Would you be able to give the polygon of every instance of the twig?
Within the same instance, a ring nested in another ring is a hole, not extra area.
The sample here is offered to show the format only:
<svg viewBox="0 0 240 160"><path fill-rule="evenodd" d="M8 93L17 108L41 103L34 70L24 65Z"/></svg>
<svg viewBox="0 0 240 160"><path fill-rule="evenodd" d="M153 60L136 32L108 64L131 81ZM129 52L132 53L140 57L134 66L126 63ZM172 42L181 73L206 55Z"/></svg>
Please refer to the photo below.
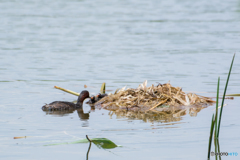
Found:
<svg viewBox="0 0 240 160"><path fill-rule="evenodd" d="M225 97L225 99L232 99L233 101L234 97ZM209 98L213 98L211 99L216 98L218 97L216 97L207 97ZM223 97L219 97L219 99L223 99Z"/></svg>
<svg viewBox="0 0 240 160"><path fill-rule="evenodd" d="M229 95L225 95L228 96L240 96L240 94L227 94ZM226 98L225 97L225 99L226 99Z"/></svg>
<svg viewBox="0 0 240 160"><path fill-rule="evenodd" d="M58 89L71 94L78 96L81 95L79 93L69 90L56 86L53 87L57 89Z"/></svg>
<svg viewBox="0 0 240 160"><path fill-rule="evenodd" d="M162 104L164 103L169 99L166 99L162 101L158 103L158 104L146 111L145 112L152 110Z"/></svg>

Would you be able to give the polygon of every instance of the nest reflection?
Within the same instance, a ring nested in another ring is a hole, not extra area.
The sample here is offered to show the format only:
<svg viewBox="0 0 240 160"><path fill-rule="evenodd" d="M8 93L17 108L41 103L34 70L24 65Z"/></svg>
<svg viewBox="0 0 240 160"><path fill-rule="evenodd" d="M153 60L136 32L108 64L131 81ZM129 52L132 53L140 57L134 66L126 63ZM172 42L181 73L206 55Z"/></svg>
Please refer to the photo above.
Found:
<svg viewBox="0 0 240 160"><path fill-rule="evenodd" d="M127 118L130 120L141 120L145 122L172 122L179 121L183 118L181 117L188 114L191 116L197 116L197 113L208 106L207 104L203 105L183 106L177 106L179 107L173 106L168 106L155 108L154 110L147 110L147 108L143 111L139 111L128 110L127 108L119 110L118 106L114 108L112 105L111 109L104 108L109 111L108 115L109 115L111 119L113 115L116 115L116 118ZM70 114L74 113L75 111L77 112L80 119L80 120L85 121L89 119L90 117L90 112L88 113L84 113L83 109L73 109L71 110L63 110L43 111L47 115L60 116L60 117L64 116L68 116ZM91 107L91 111L95 110L95 106L90 105ZM97 106L98 109L102 109L101 105Z"/></svg>
<svg viewBox="0 0 240 160"><path fill-rule="evenodd" d="M197 116L197 113L201 111L203 109L207 107L207 105L203 105L205 106L182 106L176 107L172 106L167 109L160 109L152 111L143 112L139 111L137 112L133 111L121 110L115 109L117 110L110 110L109 115L111 119L113 115L116 115L116 118L127 118L130 120L142 120L145 122L174 122L179 121L183 118L181 117L188 114L193 117Z"/></svg>

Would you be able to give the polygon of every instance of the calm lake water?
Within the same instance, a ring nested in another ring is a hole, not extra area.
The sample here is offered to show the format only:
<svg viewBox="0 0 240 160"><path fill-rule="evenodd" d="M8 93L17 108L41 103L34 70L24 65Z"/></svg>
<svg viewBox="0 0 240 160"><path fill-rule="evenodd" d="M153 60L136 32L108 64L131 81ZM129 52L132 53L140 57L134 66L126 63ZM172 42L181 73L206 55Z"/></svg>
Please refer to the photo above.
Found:
<svg viewBox="0 0 240 160"><path fill-rule="evenodd" d="M88 0L57 0L53 1L41 0L1 0L0 5L0 125L0 159L22 160L43 159L85 159L89 144L76 144L49 146L43 146L48 144L74 141L84 139L87 134L90 138L108 138L118 145L124 146L109 150L104 150L92 145L89 155L89 160L96 159L104 160L121 159L152 159L202 160L207 158L208 142L211 118L214 111L214 105L202 110L195 117L188 114L171 122L164 121L152 122L140 120L135 120L122 117L110 116L108 110L98 110L92 111L88 105L84 104L84 113L75 112L67 114L48 114L40 109L45 104L56 100L75 101L77 97L52 88L56 85L78 92L84 91L84 84L92 95L99 92L101 84L106 81L107 90L114 90L125 86L135 88L146 79L148 84L165 83L170 81L173 86L180 86L185 91L200 92L201 95L214 97L216 93L217 77L221 76L221 94L223 89L233 54L236 52L236 56L227 94L240 93L240 3L236 0L210 1L206 0L198 1L177 0L161 1L153 0L147 1L139 0L121 1L113 0L109 1L99 0L92 1ZM239 109L240 97L233 100L224 101L228 105L224 108L220 134L220 146L222 152L236 152L240 155L240 130ZM239 155L224 157L222 159L239 159ZM12 139L21 136L30 136L25 139Z"/></svg>

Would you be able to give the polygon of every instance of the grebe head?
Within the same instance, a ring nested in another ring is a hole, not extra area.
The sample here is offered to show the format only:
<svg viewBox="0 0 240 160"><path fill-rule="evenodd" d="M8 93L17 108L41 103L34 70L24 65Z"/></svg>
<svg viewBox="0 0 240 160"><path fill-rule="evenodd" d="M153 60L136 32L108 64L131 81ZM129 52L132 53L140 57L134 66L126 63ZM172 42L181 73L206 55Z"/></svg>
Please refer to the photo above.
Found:
<svg viewBox="0 0 240 160"><path fill-rule="evenodd" d="M77 104L82 104L83 102L86 98L91 98L89 96L89 92L87 90L83 90L80 94L78 98Z"/></svg>

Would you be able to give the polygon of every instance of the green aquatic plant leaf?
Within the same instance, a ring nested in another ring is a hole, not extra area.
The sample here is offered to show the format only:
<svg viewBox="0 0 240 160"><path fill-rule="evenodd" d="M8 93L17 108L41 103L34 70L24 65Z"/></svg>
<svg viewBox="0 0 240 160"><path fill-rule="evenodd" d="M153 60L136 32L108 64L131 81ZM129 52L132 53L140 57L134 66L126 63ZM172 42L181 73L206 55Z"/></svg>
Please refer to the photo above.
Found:
<svg viewBox="0 0 240 160"><path fill-rule="evenodd" d="M229 80L231 73L232 68L235 56L235 53L232 59L232 63L231 63L227 79L225 87L223 96L222 101L221 107L222 106L220 110L219 119L217 133L217 139L219 137L220 127L222 115L223 107L226 93L228 85Z"/></svg>
<svg viewBox="0 0 240 160"><path fill-rule="evenodd" d="M94 138L90 140L99 148L106 149L112 149L118 147L118 145L117 145L113 142L110 140L106 138Z"/></svg>
<svg viewBox="0 0 240 160"><path fill-rule="evenodd" d="M215 146L215 153L217 153L218 146L217 143L217 135L218 131L217 133L218 125L218 108L219 94L220 79L220 77L218 77L217 93L216 102L216 106L215 121L215 133L214 135L215 139L214 140L215 144L214 142Z"/></svg>
<svg viewBox="0 0 240 160"><path fill-rule="evenodd" d="M211 149L212 139L214 127L214 114L213 114L211 123L210 132L209 140L208 151L208 159L210 159L210 153Z"/></svg>
<svg viewBox="0 0 240 160"><path fill-rule="evenodd" d="M105 94L106 84L107 83L102 83L102 85L100 91L101 94Z"/></svg>
<svg viewBox="0 0 240 160"><path fill-rule="evenodd" d="M214 128L215 128L215 132L214 136L215 136L214 140L215 144L215 152L216 152L220 153L220 149L218 140L219 136L221 120L222 114L224 103L225 98L228 85L229 80L231 73L232 68L235 56L235 53L232 59L232 63L231 63L227 79L225 86L224 93L222 99L221 107L219 117L218 114L218 107L219 97L219 93L220 77L218 79L217 91L216 104L216 108L215 119L213 114L211 123L210 132L208 148L208 160L210 159L210 153L212 140ZM239 96L239 94L230 94L226 96ZM217 156L214 157L217 159ZM220 159L221 159L220 155L219 158Z"/></svg>
<svg viewBox="0 0 240 160"><path fill-rule="evenodd" d="M91 141L92 142L99 148L106 149L112 149L117 147L121 147L120 146L115 144L115 143L110 140L106 138L94 138L90 139ZM61 145L72 144L85 143L89 143L89 140L85 139L80 140L71 142L56 143L54 144L43 145L46 146L50 146Z"/></svg>
<svg viewBox="0 0 240 160"><path fill-rule="evenodd" d="M218 131L217 133L218 125L218 110L219 96L219 92L220 80L220 76L218 79L217 91L216 104L215 120L215 135L214 133L215 137L216 139L217 137L217 135Z"/></svg>

